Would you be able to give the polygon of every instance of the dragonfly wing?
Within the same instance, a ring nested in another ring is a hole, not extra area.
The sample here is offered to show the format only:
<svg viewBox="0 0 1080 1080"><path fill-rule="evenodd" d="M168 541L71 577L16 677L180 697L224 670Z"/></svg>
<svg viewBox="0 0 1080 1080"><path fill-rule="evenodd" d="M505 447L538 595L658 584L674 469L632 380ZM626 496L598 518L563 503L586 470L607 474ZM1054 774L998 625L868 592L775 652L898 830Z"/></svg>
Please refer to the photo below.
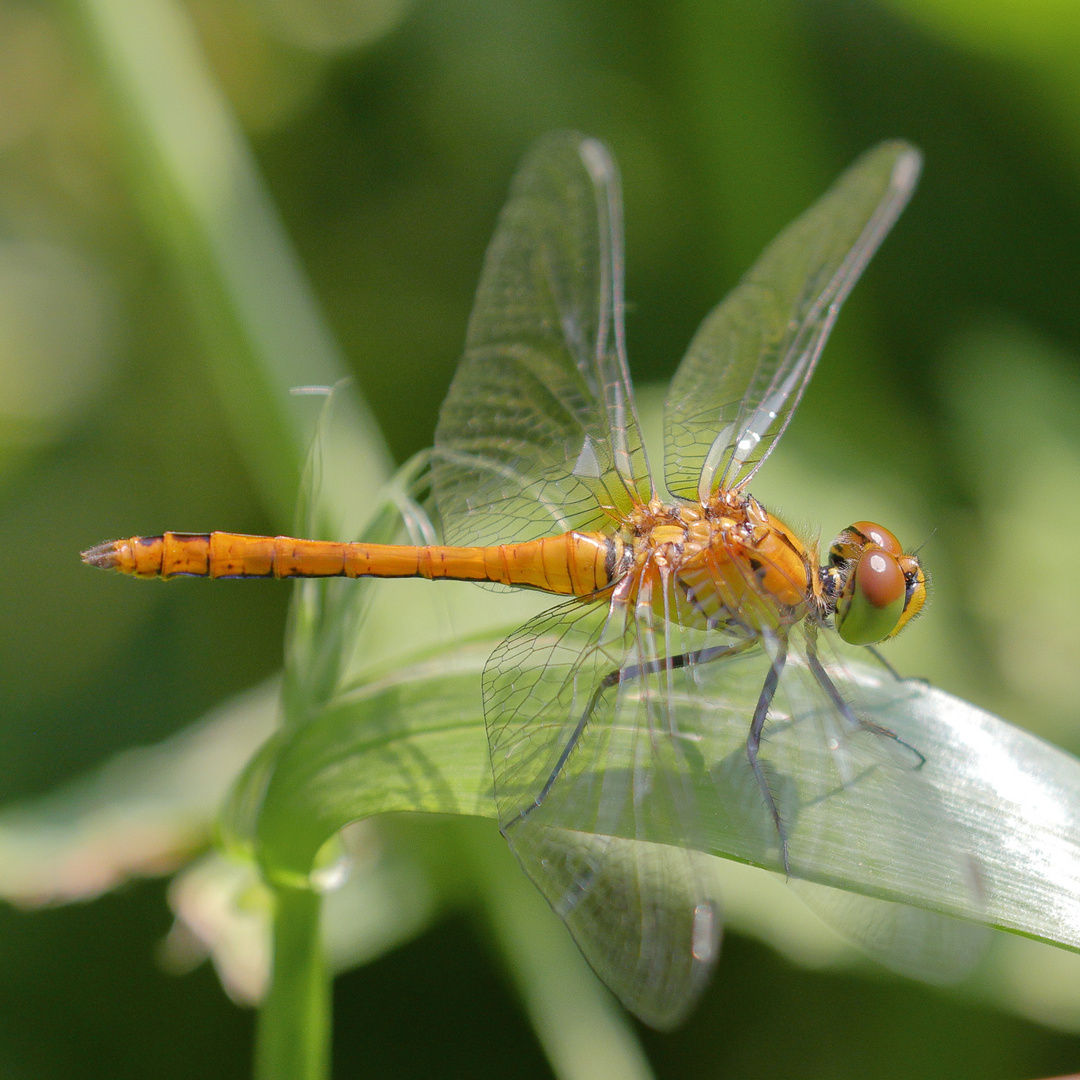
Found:
<svg viewBox="0 0 1080 1080"><path fill-rule="evenodd" d="M571 930L591 964L626 1004L650 1023L669 1023L692 1006L719 942L719 897L707 855L720 855L873 898L857 910L848 905L849 933L901 969L934 975L930 954L965 938L925 911L905 919L881 916L901 899L946 915L971 915L979 888L978 837L961 832L943 801L947 755L925 741L925 727L904 728L912 685L845 666L797 624L758 635L716 627L696 629L686 594L644 570L637 581L622 582L607 606L574 601L538 617L505 641L493 655L483 677L488 733L501 828L528 873ZM760 780L749 765L746 741L756 709L775 682L759 748ZM936 975L961 968L970 954L958 947ZM781 829L787 845L787 867L781 849Z"/></svg>
<svg viewBox="0 0 1080 1080"><path fill-rule="evenodd" d="M921 161L918 151L903 142L887 142L864 154L816 204L777 237L730 295L704 320L671 384L665 410L667 488L677 496L705 501L716 489L739 487L748 482L784 431L810 377L842 303L910 197L917 180Z"/></svg>
<svg viewBox="0 0 1080 1080"><path fill-rule="evenodd" d="M807 637L799 625L786 630L786 659L762 735L759 758L784 831L790 859L788 873L800 896L829 924L892 969L934 982L954 981L969 972L986 948L986 928L969 921L981 907L980 836L962 826L942 796L950 790L948 754L927 739L928 727L913 721L909 702L922 686L894 679L889 673L843 662L825 641ZM769 642L762 648L719 662L690 665L693 682L674 706L683 737L696 737L702 758L699 795L682 799L682 806L698 810L683 819L684 840L689 846L777 868L761 836L753 839L755 791L746 789L747 768L743 744L731 749L740 732L744 736L769 664ZM719 814L703 815L711 782Z"/></svg>
<svg viewBox="0 0 1080 1080"><path fill-rule="evenodd" d="M745 744L750 720L770 662L758 646L739 653L745 643L716 631L697 632L659 620L641 601L626 607L616 598L607 606L572 601L535 618L496 648L484 673L484 701L499 818L504 832L520 839L528 829L541 825L735 855L756 864L780 866L778 838L746 759ZM665 663L665 657L697 656L727 648L732 657L715 663Z"/></svg>
<svg viewBox="0 0 1080 1080"><path fill-rule="evenodd" d="M963 830L942 798L951 785L941 773L947 756L929 740L932 733L914 722L907 701L918 694L919 684L898 680L883 670L879 674L839 658L824 640L811 641L793 633L790 656L769 735L769 754L775 770L791 778L790 814L793 875L870 894L884 900L903 899L917 905L921 901L944 914L968 914L979 905L978 837Z"/></svg>
<svg viewBox="0 0 1080 1080"><path fill-rule="evenodd" d="M655 662L665 648L678 648L665 633L656 636L653 616L641 602L630 608L614 600L609 607L572 602L534 619L495 650L485 673L485 706L501 828L524 868L566 924L595 971L634 1013L655 1027L672 1027L688 1013L704 986L720 947L720 896L710 857L697 851L687 838L701 836L705 822L727 812L710 780L701 781L702 760L692 737L683 740L668 702L674 679L686 698L690 669L668 671ZM737 796L749 803L753 826L738 830L776 852L777 843L761 801L743 783ZM740 715L733 742L741 751L745 737L744 715ZM739 775L749 772L743 755Z"/></svg>
<svg viewBox="0 0 1080 1080"><path fill-rule="evenodd" d="M684 1020L706 986L719 951L721 926L719 891L710 872L711 857L679 848L540 825L508 830L509 844L527 873L562 919L593 970L633 1014L660 1031L676 1027Z"/></svg>
<svg viewBox="0 0 1080 1080"><path fill-rule="evenodd" d="M565 132L546 137L535 145L517 174L486 258L468 331L465 352L443 406L435 436L433 484L447 542L489 543L526 540L566 531L601 527L612 510L623 515L635 502L649 499L651 486L627 368L623 336L621 200L616 166L605 147L595 140Z"/></svg>
<svg viewBox="0 0 1080 1080"><path fill-rule="evenodd" d="M990 927L921 908L831 888L795 879L791 884L800 899L826 923L891 969L921 980L941 984L954 983L968 975L985 952L989 943Z"/></svg>

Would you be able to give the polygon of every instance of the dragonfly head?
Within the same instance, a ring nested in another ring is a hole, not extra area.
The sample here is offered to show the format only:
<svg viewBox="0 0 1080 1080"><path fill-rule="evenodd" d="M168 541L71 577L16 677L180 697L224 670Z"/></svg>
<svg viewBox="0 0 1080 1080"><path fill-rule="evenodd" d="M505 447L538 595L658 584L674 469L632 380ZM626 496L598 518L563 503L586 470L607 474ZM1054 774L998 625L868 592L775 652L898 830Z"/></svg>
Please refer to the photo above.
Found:
<svg viewBox="0 0 1080 1080"><path fill-rule="evenodd" d="M840 636L850 644L871 645L894 636L924 607L927 593L927 577L916 555L905 554L896 538L890 531L872 522L860 521L850 526L839 535L830 547L829 566L823 570L825 591L834 607L835 623Z"/></svg>

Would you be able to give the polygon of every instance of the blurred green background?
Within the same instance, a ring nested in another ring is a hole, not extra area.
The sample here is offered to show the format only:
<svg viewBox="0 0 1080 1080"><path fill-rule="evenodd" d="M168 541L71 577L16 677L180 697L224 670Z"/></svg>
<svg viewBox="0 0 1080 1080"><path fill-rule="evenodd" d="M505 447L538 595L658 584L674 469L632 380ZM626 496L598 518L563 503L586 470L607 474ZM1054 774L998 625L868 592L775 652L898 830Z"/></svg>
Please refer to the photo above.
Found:
<svg viewBox="0 0 1080 1080"><path fill-rule="evenodd" d="M909 138L927 157L923 185L851 300L788 435L754 492L827 539L855 518L881 519L921 553L935 577L932 608L889 652L905 670L1080 752L1080 9L1071 0L0 0L0 892L25 904L91 894L136 871L149 879L87 904L30 912L0 908L0 1077L243 1076L250 1068L252 1014L226 999L208 965L177 977L158 963L172 917L156 877L206 841L205 821L165 841L130 824L95 832L74 814L47 834L65 855L25 841L44 813L33 801L134 747L155 744L279 669L289 588L268 583L140 584L91 573L77 551L106 538L167 529L263 532L288 528L291 451L312 407L301 401L249 402L235 363L252 334L230 322L220 296L239 285L208 280L215 238L250 236L280 216L308 285L288 281L290 254L251 245L251 264L280 269L288 289L311 289L331 336L282 309L282 337L298 350L282 364L282 380L323 382L338 355L355 377L397 461L428 444L462 341L482 256L513 169L533 136L572 126L608 141L624 177L629 353L636 383L668 379L698 322L778 231L863 149L885 137ZM952 991L927 988L861 965L806 967L737 929L728 935L716 981L689 1027L671 1036L640 1032L657 1076L1036 1077L1080 1069L1080 964L1050 950L1016 954L1008 941L968 983ZM337 980L335 1076L550 1076L549 1069L467 888L418 936ZM249 147L266 189L243 169L235 190L220 146ZM184 135L175 157L146 134L155 122ZM49 883L10 884L37 857ZM206 165L186 190L178 161Z"/></svg>

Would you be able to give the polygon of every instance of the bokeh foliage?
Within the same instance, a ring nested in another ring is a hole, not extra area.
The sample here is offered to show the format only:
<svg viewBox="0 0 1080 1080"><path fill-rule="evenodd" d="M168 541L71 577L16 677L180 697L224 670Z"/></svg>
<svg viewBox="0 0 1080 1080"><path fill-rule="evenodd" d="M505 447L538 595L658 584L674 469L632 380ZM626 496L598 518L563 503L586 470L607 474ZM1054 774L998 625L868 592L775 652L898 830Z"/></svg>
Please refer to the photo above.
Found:
<svg viewBox="0 0 1080 1080"><path fill-rule="evenodd" d="M1080 498L1080 101L1074 62L1080 19L1070 3L942 0L800 0L501 4L491 0L191 0L174 8L253 152L326 320L398 461L427 444L458 353L482 255L511 172L530 138L553 127L579 127L612 144L625 174L630 363L639 384L667 380L699 320L778 230L860 151L883 137L907 137L927 156L922 188L847 308L797 417L754 494L828 537L855 518L882 519L922 551L935 576L934 606L889 652L896 663L1079 752L1080 571L1070 553ZM79 777L123 749L158 742L279 669L288 589L263 583L140 585L89 573L74 555L107 536L175 529L276 530L290 525L236 419L265 414L230 393L223 367L236 358L203 283L186 274L109 68L89 42L86 4L0 0L0 594L1 793L13 806ZM644 1042L659 1075L752 1075L795 1068L824 1075L1029 1076L1074 1070L1080 1042L1045 1025L1080 1031L1080 972L1069 956L1004 954L957 992L934 991L862 970L808 972L752 941L729 936L716 985L686 1033ZM501 972L509 914L533 899L501 865L492 837L403 819L357 841L384 869L354 906L369 912L411 904L413 935L439 910L467 913L338 982L339 1073L544 1075L546 1067ZM179 980L155 971L153 949L170 922L160 886L150 883L91 905L25 916L4 910L0 974L0 1067L17 1075L237 1075L247 1068L248 1019L223 999L205 969ZM80 793L126 795L144 845L116 814L81 822L97 840L69 860L66 894L54 876L73 802L3 822L8 895L27 901L92 893L132 871L164 871L156 856L203 846L206 821L155 834L137 759ZM303 400L280 406L282 428L310 423L315 411ZM199 777L213 799L215 778L195 768L176 789L190 796ZM47 886L33 876L35 857L51 870ZM476 601L490 621L496 597Z"/></svg>

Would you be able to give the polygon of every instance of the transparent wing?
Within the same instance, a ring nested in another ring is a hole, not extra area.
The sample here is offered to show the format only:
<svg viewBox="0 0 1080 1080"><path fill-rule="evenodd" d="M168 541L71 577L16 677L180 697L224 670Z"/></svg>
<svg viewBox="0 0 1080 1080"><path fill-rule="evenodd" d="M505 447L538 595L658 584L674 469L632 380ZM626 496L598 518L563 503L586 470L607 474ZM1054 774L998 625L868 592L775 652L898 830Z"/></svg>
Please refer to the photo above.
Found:
<svg viewBox="0 0 1080 1080"><path fill-rule="evenodd" d="M800 880L794 880L790 883L800 899L826 923L891 969L921 980L941 984L955 983L969 974L989 946L990 927L908 905L831 888Z"/></svg>
<svg viewBox="0 0 1080 1080"><path fill-rule="evenodd" d="M501 645L485 671L485 704L498 810L503 831L525 869L569 927L593 967L630 1009L652 1024L669 1025L690 1010L718 947L720 899L702 853L722 855L784 873L779 831L747 756L746 739L770 672L784 662L760 743L763 777L787 841L790 875L886 900L903 899L948 914L971 913L977 885L976 838L961 833L940 801L931 748L916 747L881 730L904 716L905 683L852 678L796 626L775 637L741 637L720 627L696 630L679 591L641 580L637 603L599 608L573 602L533 620ZM895 940L876 949L879 955L893 950L895 966L914 969L933 951L942 920L918 917L890 930ZM862 941L885 933L868 918Z"/></svg>
<svg viewBox="0 0 1080 1080"><path fill-rule="evenodd" d="M651 820L662 813L659 799L641 800L637 785L656 773L652 750L670 760L666 775L677 778L681 764L670 756L674 743L655 740L636 703L621 705L625 694L608 677L642 658L637 636L626 632L624 609L572 603L536 618L500 645L485 671L485 706L501 826L513 852L569 930L594 970L631 1011L656 1028L672 1028L684 1018L705 986L720 947L720 899L708 855L644 838L658 833Z"/></svg>
<svg viewBox="0 0 1080 1080"><path fill-rule="evenodd" d="M790 801L781 808L788 816L793 876L869 895L883 901L896 900L950 914L968 915L979 907L978 836L963 829L941 796L951 786L941 774L947 755L928 741L925 728L913 726L908 701L919 694L921 684L898 680L883 670L878 678L868 678L865 666L855 669L836 655L828 641L805 637L799 627L792 635L788 661L767 730L768 760L777 773L792 778Z"/></svg>
<svg viewBox="0 0 1080 1080"><path fill-rule="evenodd" d="M623 336L621 200L616 165L602 144L575 133L558 133L538 141L519 170L485 260L463 356L440 415L435 440L433 484L447 542L490 543L522 540L604 525L611 511L625 513L634 502L650 498L651 487L626 364Z"/></svg>
<svg viewBox="0 0 1080 1080"><path fill-rule="evenodd" d="M679 1026L707 984L719 951L721 927L718 889L711 871L712 857L676 847L532 824L507 830L509 844L525 870L567 926L590 966L631 1012L660 1031Z"/></svg>
<svg viewBox="0 0 1080 1080"><path fill-rule="evenodd" d="M842 303L910 197L917 180L921 161L917 151L903 142L887 142L864 154L818 202L775 239L734 291L704 320L671 384L665 408L666 478L669 491L678 496L705 501L716 489L738 487L748 482L784 431L810 377Z"/></svg>

